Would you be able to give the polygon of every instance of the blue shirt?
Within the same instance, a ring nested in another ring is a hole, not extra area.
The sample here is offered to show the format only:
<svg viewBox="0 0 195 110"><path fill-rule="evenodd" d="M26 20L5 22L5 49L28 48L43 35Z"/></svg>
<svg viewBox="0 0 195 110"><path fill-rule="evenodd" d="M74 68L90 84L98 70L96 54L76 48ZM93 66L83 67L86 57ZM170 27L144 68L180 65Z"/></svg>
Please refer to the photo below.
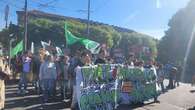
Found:
<svg viewBox="0 0 195 110"><path fill-rule="evenodd" d="M23 72L28 73L30 72L30 68L31 58L27 57L23 58Z"/></svg>

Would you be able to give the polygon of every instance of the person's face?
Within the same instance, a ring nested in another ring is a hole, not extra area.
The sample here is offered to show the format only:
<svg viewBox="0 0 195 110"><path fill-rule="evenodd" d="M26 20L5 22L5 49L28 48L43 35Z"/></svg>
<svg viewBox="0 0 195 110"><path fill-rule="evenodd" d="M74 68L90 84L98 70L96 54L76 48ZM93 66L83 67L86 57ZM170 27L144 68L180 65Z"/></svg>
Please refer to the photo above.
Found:
<svg viewBox="0 0 195 110"><path fill-rule="evenodd" d="M91 58L88 54L86 57L86 63L90 64L91 62Z"/></svg>
<svg viewBox="0 0 195 110"><path fill-rule="evenodd" d="M62 59L59 57L55 57L55 61L60 61Z"/></svg>
<svg viewBox="0 0 195 110"><path fill-rule="evenodd" d="M129 62L133 61L134 60L133 56L130 56L129 58Z"/></svg>
<svg viewBox="0 0 195 110"><path fill-rule="evenodd" d="M56 56L52 56L51 59L52 62L54 62L58 60L58 57Z"/></svg>
<svg viewBox="0 0 195 110"><path fill-rule="evenodd" d="M82 62L85 64L90 64L91 63L91 59L89 55L87 53L86 55L82 57Z"/></svg>
<svg viewBox="0 0 195 110"><path fill-rule="evenodd" d="M102 51L100 54L100 57L105 58L106 56L106 51Z"/></svg>
<svg viewBox="0 0 195 110"><path fill-rule="evenodd" d="M51 62L55 59L53 57L49 56L48 59L49 62Z"/></svg>
<svg viewBox="0 0 195 110"><path fill-rule="evenodd" d="M30 51L29 53L28 51L27 56L32 57L33 55Z"/></svg>
<svg viewBox="0 0 195 110"><path fill-rule="evenodd" d="M78 50L75 54L75 57L80 57L80 52Z"/></svg>
<svg viewBox="0 0 195 110"><path fill-rule="evenodd" d="M64 58L64 63L67 63L69 59L66 55Z"/></svg>
<svg viewBox="0 0 195 110"><path fill-rule="evenodd" d="M153 61L149 61L150 66L151 65L154 65L154 62Z"/></svg>
<svg viewBox="0 0 195 110"><path fill-rule="evenodd" d="M29 55L26 53L25 52L24 57L27 57Z"/></svg>

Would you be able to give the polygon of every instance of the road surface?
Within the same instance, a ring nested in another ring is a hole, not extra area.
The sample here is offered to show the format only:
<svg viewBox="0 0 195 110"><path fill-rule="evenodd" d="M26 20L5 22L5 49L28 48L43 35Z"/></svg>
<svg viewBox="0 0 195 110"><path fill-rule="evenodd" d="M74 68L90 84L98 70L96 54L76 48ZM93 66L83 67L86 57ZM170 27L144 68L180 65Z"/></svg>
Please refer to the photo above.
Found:
<svg viewBox="0 0 195 110"><path fill-rule="evenodd" d="M192 87L188 84L181 84L180 87L175 88L177 89L170 90L167 92L161 95L160 95L159 99L160 103L150 103L153 101L146 102L141 106L130 106L124 105L119 107L118 110L132 110L130 109L139 110L189 110L193 110L193 109L195 106L195 88ZM16 83L12 83L14 82L6 84L6 96L5 109L8 110L37 110L45 108L47 110L70 110L70 108L68 108L70 104L70 103L61 102L60 97L56 97L56 99L49 103L44 106L42 106L41 101L42 103L40 96L38 95L34 95L35 93L31 87L30 91L28 95L18 95L17 92L17 87Z"/></svg>

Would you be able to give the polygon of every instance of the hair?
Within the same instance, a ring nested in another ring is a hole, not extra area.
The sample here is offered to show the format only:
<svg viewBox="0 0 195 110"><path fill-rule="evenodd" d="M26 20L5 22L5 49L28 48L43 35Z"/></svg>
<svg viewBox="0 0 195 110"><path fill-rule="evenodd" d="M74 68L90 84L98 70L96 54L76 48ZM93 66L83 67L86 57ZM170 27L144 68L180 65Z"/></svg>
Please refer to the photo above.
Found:
<svg viewBox="0 0 195 110"><path fill-rule="evenodd" d="M106 52L106 50L101 48L99 52L99 54L104 53L102 52Z"/></svg>
<svg viewBox="0 0 195 110"><path fill-rule="evenodd" d="M60 60L64 60L65 56L59 56Z"/></svg>
<svg viewBox="0 0 195 110"><path fill-rule="evenodd" d="M49 61L50 58L51 60L51 55L45 55L44 57L44 61Z"/></svg>
<svg viewBox="0 0 195 110"><path fill-rule="evenodd" d="M83 57L89 54L87 53L89 52L84 51L83 53L82 51L81 57Z"/></svg>
<svg viewBox="0 0 195 110"><path fill-rule="evenodd" d="M162 64L158 64L159 68L163 68L163 65Z"/></svg>
<svg viewBox="0 0 195 110"><path fill-rule="evenodd" d="M64 59L69 60L69 56L64 56L64 58L63 61Z"/></svg>
<svg viewBox="0 0 195 110"><path fill-rule="evenodd" d="M134 54L131 54L127 56L127 60L129 60L131 58L135 58Z"/></svg>
<svg viewBox="0 0 195 110"><path fill-rule="evenodd" d="M28 51L25 51L24 53L25 55L28 54Z"/></svg>

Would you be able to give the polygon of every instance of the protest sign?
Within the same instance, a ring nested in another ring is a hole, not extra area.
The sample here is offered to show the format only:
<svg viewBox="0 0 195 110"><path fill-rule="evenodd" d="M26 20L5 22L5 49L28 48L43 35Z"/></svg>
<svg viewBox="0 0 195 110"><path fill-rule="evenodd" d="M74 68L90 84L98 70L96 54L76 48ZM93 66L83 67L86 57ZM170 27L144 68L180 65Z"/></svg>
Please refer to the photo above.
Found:
<svg viewBox="0 0 195 110"><path fill-rule="evenodd" d="M87 66L85 67L77 68L77 97L80 109L81 110L112 110L117 107L118 104L130 104L136 102L142 102L148 100L157 96L158 94L156 82L156 72L154 68L148 69L141 68L135 67L134 68L121 65L104 64L104 65Z"/></svg>

